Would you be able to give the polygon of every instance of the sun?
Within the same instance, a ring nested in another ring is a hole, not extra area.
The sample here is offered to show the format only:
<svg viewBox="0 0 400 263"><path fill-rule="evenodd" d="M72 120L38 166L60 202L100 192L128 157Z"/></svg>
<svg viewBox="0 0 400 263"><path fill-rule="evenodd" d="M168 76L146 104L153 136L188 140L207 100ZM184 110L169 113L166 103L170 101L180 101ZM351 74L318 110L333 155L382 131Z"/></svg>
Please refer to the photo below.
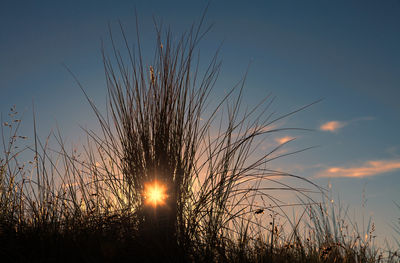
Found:
<svg viewBox="0 0 400 263"><path fill-rule="evenodd" d="M158 182L159 181L154 181L154 182L146 184L145 185L145 194L144 192L146 203L147 205L151 205L154 207L165 204L165 200L167 197L166 191L166 187Z"/></svg>

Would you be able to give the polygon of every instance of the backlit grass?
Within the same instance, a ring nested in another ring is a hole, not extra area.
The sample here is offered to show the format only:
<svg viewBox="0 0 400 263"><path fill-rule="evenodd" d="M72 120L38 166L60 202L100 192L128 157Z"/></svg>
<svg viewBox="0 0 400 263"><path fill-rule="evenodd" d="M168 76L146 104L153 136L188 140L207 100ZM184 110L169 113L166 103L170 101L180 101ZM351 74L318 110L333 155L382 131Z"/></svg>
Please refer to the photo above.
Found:
<svg viewBox="0 0 400 263"><path fill-rule="evenodd" d="M288 153L280 151L289 141L263 151L260 146L270 134L295 128L277 126L281 120L309 107L313 103L281 115L273 114L269 109L273 99L268 96L253 107L243 107L244 80L231 90L212 108L207 106L221 66L217 51L204 69L198 62L198 44L208 30L202 19L179 38L156 24L156 40L153 60L145 61L138 32L134 50L121 26L120 35L122 42L118 42L110 29L110 53L105 44L102 50L108 98L106 110L99 109L82 87L84 93L98 120L99 131L86 130L87 141L80 150L69 149L58 131L42 141L36 132L36 122L33 138L27 142L19 133L20 122L16 109L12 108L8 120L2 120L2 153L0 161L0 257L7 262L144 262L148 261L163 262L399 262L397 251L374 247L372 224L366 233L359 233L356 226L339 207L326 200L326 191L305 178L273 170L271 160L306 150ZM297 202L287 203L275 196L276 191L293 193ZM292 207L296 207L297 217L290 217L287 212ZM323 197L322 201L316 200L314 192ZM55 141L59 148L48 147Z"/></svg>

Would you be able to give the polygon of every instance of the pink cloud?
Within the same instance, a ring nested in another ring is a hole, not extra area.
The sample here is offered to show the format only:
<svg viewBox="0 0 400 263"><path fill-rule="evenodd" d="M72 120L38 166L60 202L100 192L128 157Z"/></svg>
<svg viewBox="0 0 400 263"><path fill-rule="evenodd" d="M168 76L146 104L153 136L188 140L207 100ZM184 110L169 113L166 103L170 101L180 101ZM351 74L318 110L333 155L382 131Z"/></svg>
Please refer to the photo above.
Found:
<svg viewBox="0 0 400 263"><path fill-rule="evenodd" d="M400 160L376 160L374 161L368 161L364 163L360 166L338 167L330 167L318 173L316 177L350 177L357 178L374 176L376 175L394 171L400 169Z"/></svg>
<svg viewBox="0 0 400 263"><path fill-rule="evenodd" d="M291 140L295 139L295 137L287 136L278 138L274 139L280 144L283 144Z"/></svg>
<svg viewBox="0 0 400 263"><path fill-rule="evenodd" d="M335 121L330 121L325 123L320 126L320 130L324 131L335 132L344 127L346 124L345 122Z"/></svg>

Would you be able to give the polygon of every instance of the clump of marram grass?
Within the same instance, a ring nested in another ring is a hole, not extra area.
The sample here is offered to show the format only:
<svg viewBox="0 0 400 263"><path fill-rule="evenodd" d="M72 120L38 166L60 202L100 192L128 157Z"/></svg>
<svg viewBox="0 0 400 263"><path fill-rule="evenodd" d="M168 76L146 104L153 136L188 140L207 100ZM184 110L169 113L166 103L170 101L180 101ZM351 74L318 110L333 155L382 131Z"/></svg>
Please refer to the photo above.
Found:
<svg viewBox="0 0 400 263"><path fill-rule="evenodd" d="M220 66L216 53L201 77L196 62L196 50L198 43L208 30L203 30L202 19L198 26L193 26L176 42L172 41L172 34L156 25L157 40L154 60L147 64L143 60L139 36L136 50L132 50L121 27L127 57L122 57L110 30L113 56L109 57L103 49L103 58L109 98L107 116L103 116L85 93L100 123L102 134L87 132L94 144L95 155L110 162L98 175L111 191L105 197L114 196L122 209L132 212L137 220L139 233L145 238L161 239L167 244L193 259L200 254L204 261L226 260L230 249L229 241L237 239L244 244L258 235L260 224L256 222L253 215L256 210L254 200L262 196L279 207L278 201L268 193L269 187L260 186L263 181L277 183L281 190L295 191L306 196L303 191L273 179L276 176L296 177L291 175L273 171L266 166L275 157L282 144L253 159L253 154L263 136L286 128L274 129L273 124L297 111L279 117L266 113L270 103L269 98L252 108L243 111L241 106L243 83L230 91L214 109L207 109L210 117L202 120L208 97L218 75ZM166 186L168 195L166 205L155 210L145 205L144 184L157 180ZM218 115L226 103L227 115ZM115 173L107 170L110 165L118 168ZM221 116L220 123L216 123L216 116Z"/></svg>
<svg viewBox="0 0 400 263"><path fill-rule="evenodd" d="M13 119L2 128L3 151L0 160L0 257L8 261L24 262L29 261L49 262L57 260L87 262L111 261L118 262L138 261L201 262L380 262L378 253L374 251L372 242L360 242L344 233L346 225L334 208L328 213L328 202L317 206L307 189L300 188L297 182L290 184L280 178L302 181L320 191L319 187L304 178L274 170L269 167L270 161L289 153L279 153L284 143L260 154L256 154L266 135L291 128L276 128L275 124L305 107L280 116L267 112L273 100L268 97L255 107L243 109L242 103L244 80L234 88L213 108L205 107L220 70L218 51L204 70L199 66L197 45L209 28L203 28L203 17L197 26L193 26L175 42L171 32L156 25L156 46L154 60L145 62L138 32L136 49L132 49L121 25L121 34L124 51L117 47L118 43L110 30L112 52L110 57L103 46L102 52L108 93L106 113L102 114L82 88L99 121L101 133L87 130L87 141L80 152L67 147L60 133L49 136L43 143L38 137L34 120L33 146L18 149L15 140L26 138L18 135L19 120ZM284 207L292 205L280 201L272 192L277 190L293 192L299 196L303 211L297 219L288 217ZM165 186L167 195L164 206L152 207L146 203L145 185L155 181ZM24 165L19 158L20 153L33 154L32 160ZM59 147L57 151L50 149L51 140L55 140ZM11 117L16 115L13 107Z"/></svg>

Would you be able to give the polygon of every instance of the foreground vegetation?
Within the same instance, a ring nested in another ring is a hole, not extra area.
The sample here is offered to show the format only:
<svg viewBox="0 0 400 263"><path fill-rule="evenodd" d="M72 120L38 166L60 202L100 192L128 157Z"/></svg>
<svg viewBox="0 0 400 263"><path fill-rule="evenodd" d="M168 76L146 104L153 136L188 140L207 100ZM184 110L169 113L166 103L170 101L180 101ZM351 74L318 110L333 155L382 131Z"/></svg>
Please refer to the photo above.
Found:
<svg viewBox="0 0 400 263"><path fill-rule="evenodd" d="M260 144L272 133L290 129L275 126L279 121L309 106L278 116L268 112L272 99L266 98L253 108L243 108L241 104L244 80L234 88L211 110L207 108L208 98L219 73L220 65L217 53L211 60L207 68L201 69L197 60L197 45L206 32L202 20L177 41L172 41L172 34L156 25L157 40L154 59L147 65L141 50L139 35L137 49L132 50L121 26L121 38L125 50L120 50L110 29L112 55L102 49L108 95L107 110L103 115L82 87L83 92L98 118L100 132L86 130L87 142L80 150L68 148L60 133L52 134L43 142L35 132L30 144L22 142L27 138L19 134L20 121L16 109L12 108L7 121L3 120L2 136L3 148L0 162L0 257L7 262L146 262L150 261L171 262L398 262L399 258L395 250L385 250L374 246L374 224L361 233L354 222L348 221L347 212L331 203L325 190L304 178L271 169L270 161L291 153L280 152L285 143L258 154ZM149 205L146 185L156 182L165 187L167 196L161 205ZM298 217L290 218L286 208L292 206L273 195L276 190L294 193L297 198ZM313 191L322 196L322 201L315 201ZM58 149L49 146L52 140L57 143ZM308 185L304 189L297 185Z"/></svg>

